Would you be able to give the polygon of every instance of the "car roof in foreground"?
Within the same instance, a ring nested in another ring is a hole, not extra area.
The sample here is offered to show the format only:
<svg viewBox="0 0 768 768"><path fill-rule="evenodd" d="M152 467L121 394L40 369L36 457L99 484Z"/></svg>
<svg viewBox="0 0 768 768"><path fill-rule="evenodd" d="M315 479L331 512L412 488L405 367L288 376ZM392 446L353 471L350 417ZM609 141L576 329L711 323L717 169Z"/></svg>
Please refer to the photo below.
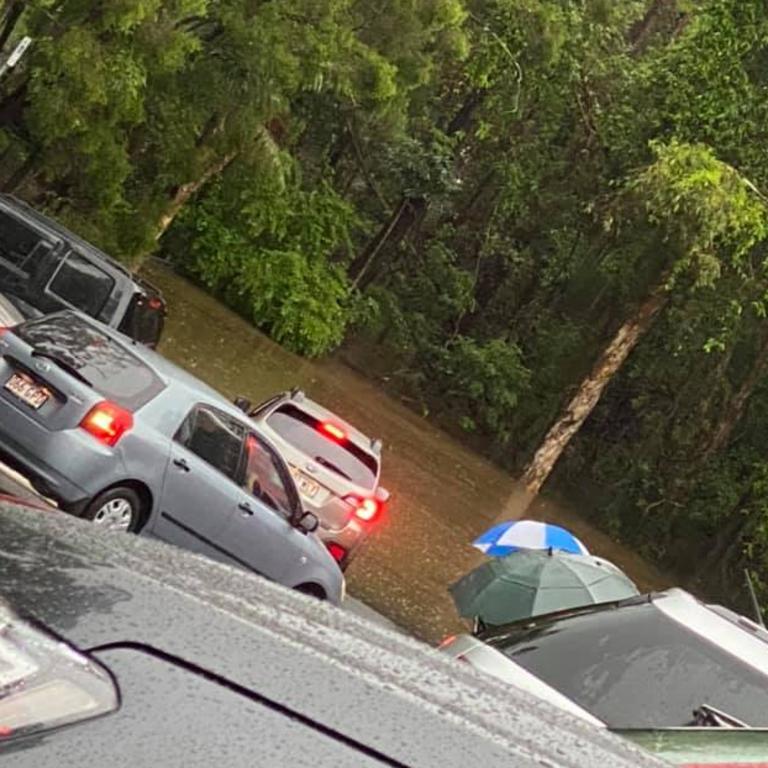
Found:
<svg viewBox="0 0 768 768"><path fill-rule="evenodd" d="M81 649L125 642L177 657L268 698L346 737L363 742L385 758L380 764L447 768L477 764L485 766L574 768L656 766L661 763L614 736L600 731L518 690L478 675L470 668L443 658L408 638L245 573L148 539L106 534L84 522L54 513L27 509L0 501L0 595L22 614L33 617ZM242 722L244 750L248 750L248 721Z"/></svg>

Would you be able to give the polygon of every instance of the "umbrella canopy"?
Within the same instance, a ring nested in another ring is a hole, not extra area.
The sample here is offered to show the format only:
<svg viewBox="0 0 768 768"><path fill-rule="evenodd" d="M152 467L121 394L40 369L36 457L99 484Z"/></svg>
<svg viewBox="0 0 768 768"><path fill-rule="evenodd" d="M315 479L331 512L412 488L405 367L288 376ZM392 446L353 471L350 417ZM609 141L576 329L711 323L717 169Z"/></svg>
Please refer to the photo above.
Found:
<svg viewBox="0 0 768 768"><path fill-rule="evenodd" d="M491 560L478 567L449 588L460 615L467 618L479 618L487 625L497 625L569 608L623 599L640 594L633 582L613 565L592 556L575 555L561 552L519 551L504 558Z"/></svg>
<svg viewBox="0 0 768 768"><path fill-rule="evenodd" d="M587 548L570 532L559 526L537 521L522 520L520 521L508 521L497 525L485 532L473 542L473 546L490 556L502 557L516 551L525 549L538 550L546 550L550 549L580 554L588 554Z"/></svg>

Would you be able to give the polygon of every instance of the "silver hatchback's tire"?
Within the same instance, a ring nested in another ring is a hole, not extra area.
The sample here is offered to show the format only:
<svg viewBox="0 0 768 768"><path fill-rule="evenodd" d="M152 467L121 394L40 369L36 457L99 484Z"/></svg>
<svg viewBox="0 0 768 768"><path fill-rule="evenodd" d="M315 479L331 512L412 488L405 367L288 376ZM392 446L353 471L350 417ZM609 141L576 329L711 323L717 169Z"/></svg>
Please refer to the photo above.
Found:
<svg viewBox="0 0 768 768"><path fill-rule="evenodd" d="M137 530L140 524L142 515L142 504L139 495L131 487L119 486L101 493L92 500L83 514L83 518L88 519L105 530L120 532L133 532Z"/></svg>

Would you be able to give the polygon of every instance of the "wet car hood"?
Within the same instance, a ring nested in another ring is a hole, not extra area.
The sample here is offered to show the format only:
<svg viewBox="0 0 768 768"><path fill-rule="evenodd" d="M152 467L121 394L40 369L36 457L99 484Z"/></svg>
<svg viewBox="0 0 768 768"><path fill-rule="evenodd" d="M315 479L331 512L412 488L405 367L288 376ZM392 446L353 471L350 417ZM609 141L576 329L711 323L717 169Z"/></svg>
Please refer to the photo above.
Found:
<svg viewBox="0 0 768 768"><path fill-rule="evenodd" d="M177 657L293 710L327 728L361 741L389 758L382 764L448 768L478 764L508 768L660 766L659 762L617 737L593 728L523 692L478 675L474 670L433 653L417 642L256 577L152 540L101 532L84 522L53 512L43 512L0 503L0 595L24 615L33 617L81 649L123 643Z"/></svg>

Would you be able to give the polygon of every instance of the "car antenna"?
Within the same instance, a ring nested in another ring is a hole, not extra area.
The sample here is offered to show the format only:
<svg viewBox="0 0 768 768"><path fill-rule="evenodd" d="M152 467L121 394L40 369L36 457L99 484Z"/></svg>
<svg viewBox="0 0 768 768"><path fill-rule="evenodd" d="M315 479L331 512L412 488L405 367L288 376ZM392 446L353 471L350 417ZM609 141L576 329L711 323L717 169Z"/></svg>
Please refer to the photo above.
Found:
<svg viewBox="0 0 768 768"><path fill-rule="evenodd" d="M763 618L762 613L755 591L750 572L745 567L744 572L746 580L755 613L757 618L757 622L761 627L765 628L766 626Z"/></svg>

